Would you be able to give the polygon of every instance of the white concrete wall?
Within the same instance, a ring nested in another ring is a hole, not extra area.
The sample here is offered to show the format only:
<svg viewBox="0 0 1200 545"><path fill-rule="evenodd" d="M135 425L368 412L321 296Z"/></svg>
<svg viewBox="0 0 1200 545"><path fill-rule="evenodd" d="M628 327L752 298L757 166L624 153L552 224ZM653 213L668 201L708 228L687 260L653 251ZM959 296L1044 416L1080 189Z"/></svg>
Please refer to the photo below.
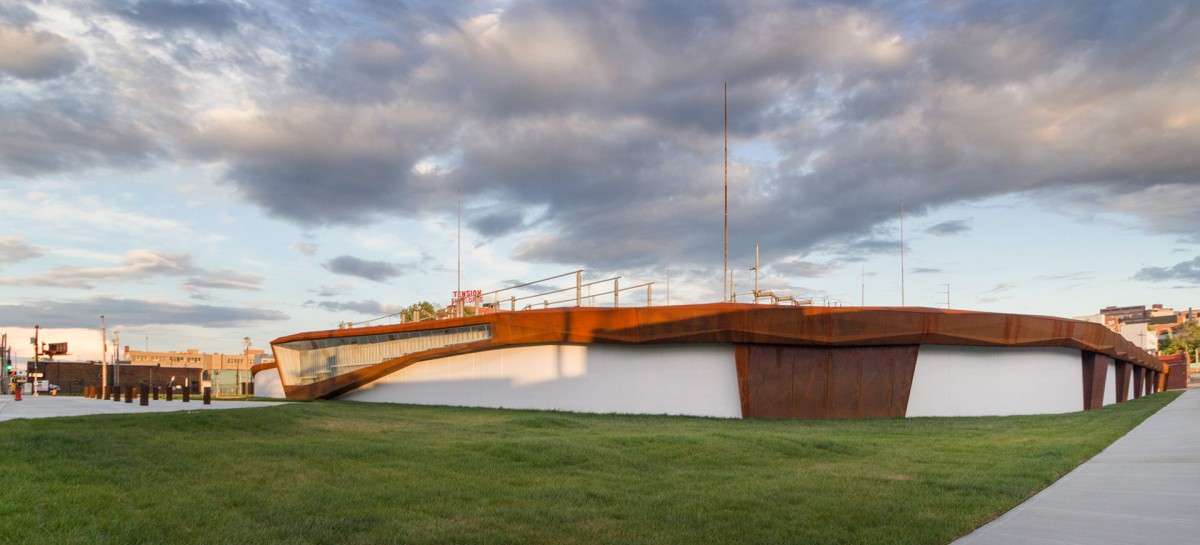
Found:
<svg viewBox="0 0 1200 545"><path fill-rule="evenodd" d="M741 418L741 407L732 345L722 344L647 345L590 345L549 345L505 348L420 362L341 396L340 399L362 401L631 414L670 414Z"/></svg>
<svg viewBox="0 0 1200 545"><path fill-rule="evenodd" d="M973 416L1065 413L1083 410L1081 351L1062 348L1002 348L922 345L919 351L906 416Z"/></svg>
<svg viewBox="0 0 1200 545"><path fill-rule="evenodd" d="M1116 364L1110 362L1107 367L1103 403L1105 406L1117 403Z"/></svg>
<svg viewBox="0 0 1200 545"><path fill-rule="evenodd" d="M253 378L254 388L254 395L257 397L272 398L286 398L280 378L279 371L277 368L264 370L254 374Z"/></svg>

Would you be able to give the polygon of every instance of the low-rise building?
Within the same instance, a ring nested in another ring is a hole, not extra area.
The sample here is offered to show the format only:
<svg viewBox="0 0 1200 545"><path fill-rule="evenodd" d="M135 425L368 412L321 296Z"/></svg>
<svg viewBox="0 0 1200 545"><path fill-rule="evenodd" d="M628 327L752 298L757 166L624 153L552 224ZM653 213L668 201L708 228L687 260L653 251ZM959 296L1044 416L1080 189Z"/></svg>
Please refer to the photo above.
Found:
<svg viewBox="0 0 1200 545"><path fill-rule="evenodd" d="M124 359L135 365L156 365L164 367L193 367L205 370L241 370L248 371L253 364L256 356L263 354L263 350L249 350L243 353L229 355L216 353L210 354L203 353L196 349L188 349L184 351L171 351L159 352L131 350L129 346L124 346Z"/></svg>

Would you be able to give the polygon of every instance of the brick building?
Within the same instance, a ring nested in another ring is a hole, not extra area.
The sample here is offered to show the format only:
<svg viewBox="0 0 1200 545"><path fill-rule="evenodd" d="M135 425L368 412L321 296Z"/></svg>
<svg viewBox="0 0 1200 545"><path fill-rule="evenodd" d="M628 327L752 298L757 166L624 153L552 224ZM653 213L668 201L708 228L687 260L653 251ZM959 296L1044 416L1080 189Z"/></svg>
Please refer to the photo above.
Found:
<svg viewBox="0 0 1200 545"><path fill-rule="evenodd" d="M154 365L132 365L122 364L116 373L110 364L107 371L109 386L123 386L137 385L144 382L152 386L166 387L170 385L179 385L191 388L194 393L199 393L202 369L195 367L169 367ZM59 386L60 392L68 394L80 394L87 386L98 387L102 384L100 363L89 362L42 361L38 368L44 375L43 379Z"/></svg>

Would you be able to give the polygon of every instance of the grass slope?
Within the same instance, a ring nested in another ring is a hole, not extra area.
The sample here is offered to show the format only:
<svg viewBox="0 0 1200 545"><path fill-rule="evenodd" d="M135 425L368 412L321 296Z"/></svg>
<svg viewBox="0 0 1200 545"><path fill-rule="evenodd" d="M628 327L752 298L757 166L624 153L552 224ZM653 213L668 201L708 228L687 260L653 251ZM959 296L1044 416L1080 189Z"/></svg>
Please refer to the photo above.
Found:
<svg viewBox="0 0 1200 545"><path fill-rule="evenodd" d="M1177 396L1168 392L1096 411L1055 416L824 421L746 421L675 417L596 415L335 402L317 402L256 409L8 421L0 427L0 543L466 543L946 543L1011 508L1094 454Z"/></svg>

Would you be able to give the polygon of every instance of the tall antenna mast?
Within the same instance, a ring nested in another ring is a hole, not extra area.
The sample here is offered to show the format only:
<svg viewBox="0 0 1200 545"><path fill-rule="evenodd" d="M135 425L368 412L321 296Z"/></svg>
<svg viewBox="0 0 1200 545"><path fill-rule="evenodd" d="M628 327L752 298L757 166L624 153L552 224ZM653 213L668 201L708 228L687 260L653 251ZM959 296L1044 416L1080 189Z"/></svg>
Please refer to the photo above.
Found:
<svg viewBox="0 0 1200 545"><path fill-rule="evenodd" d="M901 294L901 306L905 306L905 293L904 276L905 272L904 267L904 208L903 199L900 202L900 258Z"/></svg>
<svg viewBox="0 0 1200 545"><path fill-rule="evenodd" d="M459 300L457 311L460 318L464 313L465 300L462 296L461 289L461 198L461 189L458 190L457 205L457 278L456 296Z"/></svg>
<svg viewBox="0 0 1200 545"><path fill-rule="evenodd" d="M729 302L728 284L732 282L728 277L729 273L728 262L728 118L727 81L724 84L724 222L723 285L723 302Z"/></svg>

